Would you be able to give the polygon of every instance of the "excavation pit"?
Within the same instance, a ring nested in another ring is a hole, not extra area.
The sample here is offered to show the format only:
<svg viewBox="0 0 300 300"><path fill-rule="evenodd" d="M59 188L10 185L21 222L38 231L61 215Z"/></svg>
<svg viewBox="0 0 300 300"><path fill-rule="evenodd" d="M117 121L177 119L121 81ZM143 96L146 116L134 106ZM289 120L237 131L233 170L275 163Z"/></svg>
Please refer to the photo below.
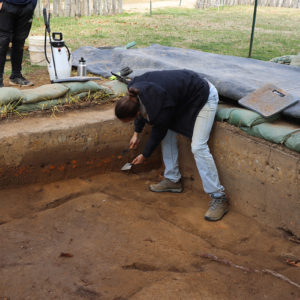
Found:
<svg viewBox="0 0 300 300"><path fill-rule="evenodd" d="M1 124L0 191L1 212L0 219L1 260L0 281L0 296L12 299L240 299L296 299L300 297L299 268L300 251L297 237L300 233L299 217L299 155L282 147L248 136L230 125L216 122L212 134L210 145L220 173L221 180L227 190L231 204L231 210L222 221L214 223L205 221L203 217L208 206L209 198L202 190L200 178L195 168L188 139L179 138L180 162L183 176L184 192L179 194L160 194L149 192L148 184L161 179L163 169L159 149L148 163L129 172L120 172L121 166L139 152L127 153L128 143L132 133L132 124L125 125L115 119L112 107L108 106L104 110L72 112L54 118L44 117L26 118L22 120L9 120ZM147 128L143 141L150 132Z"/></svg>

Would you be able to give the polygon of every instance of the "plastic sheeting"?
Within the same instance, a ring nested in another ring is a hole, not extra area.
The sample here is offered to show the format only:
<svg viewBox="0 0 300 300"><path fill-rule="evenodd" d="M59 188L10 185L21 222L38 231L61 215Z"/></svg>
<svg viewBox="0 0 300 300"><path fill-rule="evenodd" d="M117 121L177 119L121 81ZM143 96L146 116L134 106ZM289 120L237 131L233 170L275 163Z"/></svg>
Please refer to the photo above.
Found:
<svg viewBox="0 0 300 300"><path fill-rule="evenodd" d="M110 71L117 72L122 68L128 66L134 71L129 77L140 75L148 71L172 69L191 69L210 80L217 88L220 95L233 100L238 100L266 84L271 83L288 92L300 101L300 68L252 59L232 56L214 54L195 50L167 47L155 44L146 48L132 49L128 50L122 49L114 49L87 47L82 47L73 52L73 65L77 66L80 58L84 57L87 62L87 70L92 73L107 77L111 75ZM300 120L300 102L284 110L283 114L296 118Z"/></svg>

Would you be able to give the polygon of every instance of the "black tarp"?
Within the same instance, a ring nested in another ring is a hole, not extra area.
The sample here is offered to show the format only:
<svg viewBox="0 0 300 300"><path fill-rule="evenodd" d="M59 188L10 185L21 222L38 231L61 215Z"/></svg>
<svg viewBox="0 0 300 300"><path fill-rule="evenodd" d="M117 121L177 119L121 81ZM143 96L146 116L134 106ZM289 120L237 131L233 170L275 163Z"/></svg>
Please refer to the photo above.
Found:
<svg viewBox="0 0 300 300"><path fill-rule="evenodd" d="M87 62L87 70L92 73L107 77L111 76L111 71L117 72L122 68L128 66L134 71L129 77L140 75L148 71L158 70L183 69L190 69L202 75L212 82L217 88L220 95L236 101L266 84L271 83L291 94L298 100L300 100L300 67L284 65L258 60L233 56L213 54L196 50L168 47L155 44L145 48L131 49L127 50L114 48L110 49L104 48L82 47L73 52L73 66L77 66L79 59L83 56ZM283 114L288 117L292 117L300 120L300 101L298 103L284 110Z"/></svg>

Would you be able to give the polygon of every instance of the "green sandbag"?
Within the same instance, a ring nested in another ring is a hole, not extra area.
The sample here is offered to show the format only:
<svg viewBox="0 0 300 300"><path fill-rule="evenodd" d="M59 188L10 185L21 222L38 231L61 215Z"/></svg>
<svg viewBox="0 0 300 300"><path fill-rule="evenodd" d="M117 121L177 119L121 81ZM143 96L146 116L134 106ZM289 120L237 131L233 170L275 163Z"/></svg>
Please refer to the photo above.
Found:
<svg viewBox="0 0 300 300"><path fill-rule="evenodd" d="M95 92L101 90L107 90L107 88L101 86L96 83L97 82L91 81L87 81L85 82L69 82L63 83L64 86L68 88L69 88L69 95L75 95L84 92Z"/></svg>
<svg viewBox="0 0 300 300"><path fill-rule="evenodd" d="M300 128L295 127L297 126L287 125L286 123L282 122L276 122L276 124L266 123L265 123L251 127L241 127L241 129L250 135L264 139L277 144L281 144L285 142L292 134L296 132L300 132Z"/></svg>
<svg viewBox="0 0 300 300"><path fill-rule="evenodd" d="M58 105L62 105L76 102L83 98L88 96L89 92L84 92L70 98L70 97L55 99L43 101L36 103L25 103L22 105L17 107L15 110L19 112L24 112L41 111L46 110Z"/></svg>
<svg viewBox="0 0 300 300"><path fill-rule="evenodd" d="M265 118L263 117L259 114L250 110L239 108L235 108L230 114L230 116L227 122L232 125L239 127L250 127L264 123L268 122L272 122L278 119L279 118L279 114L273 115L273 116L269 118Z"/></svg>
<svg viewBox="0 0 300 300"><path fill-rule="evenodd" d="M91 93L88 92L82 92L82 93L74 95L74 96L69 95L66 99L66 102L73 103L71 102L75 102L86 97Z"/></svg>
<svg viewBox="0 0 300 300"><path fill-rule="evenodd" d="M216 115L216 120L222 122L228 120L232 111L236 108L232 107L231 107L227 105L221 104L219 104L218 107Z"/></svg>
<svg viewBox="0 0 300 300"><path fill-rule="evenodd" d="M124 95L128 92L128 88L126 84L121 82L117 80L112 80L114 81L108 81L102 84L111 91L108 93L115 95Z"/></svg>
<svg viewBox="0 0 300 300"><path fill-rule="evenodd" d="M8 87L4 87L0 88L0 106L5 105L12 103L17 103L21 104L22 100L22 95L21 91L16 88Z"/></svg>
<svg viewBox="0 0 300 300"><path fill-rule="evenodd" d="M288 137L284 144L288 148L295 151L300 152L300 132L295 132L297 133L293 133L290 137Z"/></svg>
<svg viewBox="0 0 300 300"><path fill-rule="evenodd" d="M41 111L49 109L53 107L53 106L62 105L69 101L65 99L54 99L52 100L43 101L36 103L30 103L24 104L20 106L16 107L15 111L16 110L18 112L24 112Z"/></svg>
<svg viewBox="0 0 300 300"><path fill-rule="evenodd" d="M63 96L67 93L69 89L65 86L61 84L55 83L57 84L49 84L45 85L32 89L23 90L22 92L23 98L23 102L26 103L35 103L47 100L59 98Z"/></svg>

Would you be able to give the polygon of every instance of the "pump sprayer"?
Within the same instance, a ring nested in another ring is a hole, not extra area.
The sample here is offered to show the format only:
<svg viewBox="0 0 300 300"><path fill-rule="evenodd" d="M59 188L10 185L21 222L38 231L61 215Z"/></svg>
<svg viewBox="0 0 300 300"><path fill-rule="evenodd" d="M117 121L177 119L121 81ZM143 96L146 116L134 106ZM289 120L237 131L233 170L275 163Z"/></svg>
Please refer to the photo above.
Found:
<svg viewBox="0 0 300 300"><path fill-rule="evenodd" d="M71 75L72 62L71 61L71 54L69 49L66 45L63 39L63 34L60 32L53 32L51 39L50 20L51 14L49 12L47 16L47 9L43 7L43 14L45 26L45 32L44 51L46 59L48 63L48 70L50 77L51 83L67 82L74 81L79 81L100 80L100 77L86 77L86 64L85 67L85 72L80 76L74 77L70 77ZM47 34L48 32L50 46L51 50L51 57L52 58L48 59L46 50L47 46Z"/></svg>
<svg viewBox="0 0 300 300"><path fill-rule="evenodd" d="M44 7L43 12L46 30L45 28L45 43L46 41L46 36L48 32L51 49L51 57L49 61L46 51L45 52L46 59L48 63L48 69L51 81L70 77L71 73L71 60L70 62L71 55L69 49L66 45L63 39L63 34L60 32L53 32L51 40L50 25L50 12L47 19L47 13ZM46 42L45 44L45 50L46 48Z"/></svg>

